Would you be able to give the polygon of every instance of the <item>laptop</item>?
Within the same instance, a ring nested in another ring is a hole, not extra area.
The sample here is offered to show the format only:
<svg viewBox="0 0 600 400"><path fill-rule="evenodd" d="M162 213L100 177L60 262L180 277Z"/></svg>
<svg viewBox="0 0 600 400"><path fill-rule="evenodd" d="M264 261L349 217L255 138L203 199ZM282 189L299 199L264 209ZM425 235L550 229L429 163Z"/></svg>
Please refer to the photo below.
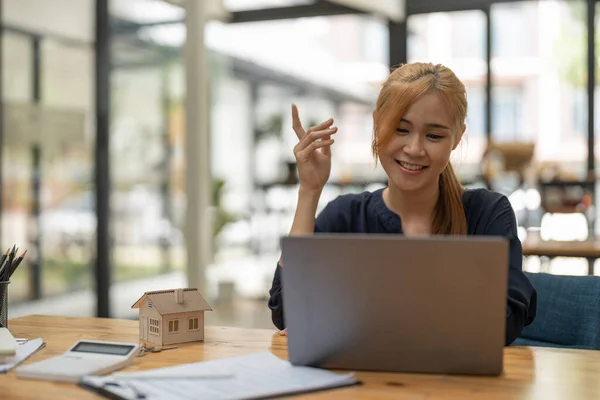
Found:
<svg viewBox="0 0 600 400"><path fill-rule="evenodd" d="M416 238L396 235L330 234L282 237L282 255L283 259L282 284L285 322L288 332L289 359L292 364L334 369L399 372L454 374L497 375L502 373L505 336L509 247L507 239L487 236L437 236Z"/></svg>

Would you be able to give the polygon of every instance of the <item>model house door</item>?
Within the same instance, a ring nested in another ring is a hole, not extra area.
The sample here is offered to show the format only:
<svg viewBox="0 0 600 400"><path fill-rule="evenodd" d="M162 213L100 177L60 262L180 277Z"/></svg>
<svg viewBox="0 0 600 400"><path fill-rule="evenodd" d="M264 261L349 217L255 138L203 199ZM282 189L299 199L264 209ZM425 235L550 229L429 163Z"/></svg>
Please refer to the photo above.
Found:
<svg viewBox="0 0 600 400"><path fill-rule="evenodd" d="M140 339L148 341L149 324L149 321L147 316L143 316L141 317L140 326Z"/></svg>

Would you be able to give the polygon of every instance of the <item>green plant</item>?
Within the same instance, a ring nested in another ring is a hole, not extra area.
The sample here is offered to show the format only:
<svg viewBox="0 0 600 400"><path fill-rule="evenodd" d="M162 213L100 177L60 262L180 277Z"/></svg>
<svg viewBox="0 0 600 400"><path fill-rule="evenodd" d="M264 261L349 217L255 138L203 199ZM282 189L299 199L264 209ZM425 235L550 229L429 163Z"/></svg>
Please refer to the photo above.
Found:
<svg viewBox="0 0 600 400"><path fill-rule="evenodd" d="M277 138L281 138L283 131L283 116L280 114L275 114L270 117L263 123L257 126L255 130L255 140L258 141L263 138L268 138L266 137L272 136Z"/></svg>
<svg viewBox="0 0 600 400"><path fill-rule="evenodd" d="M224 226L236 220L234 216L223 209L221 203L223 189L225 185L225 181L221 179L214 179L213 182L212 203L215 209L215 218L213 228L213 237L216 237L220 233Z"/></svg>

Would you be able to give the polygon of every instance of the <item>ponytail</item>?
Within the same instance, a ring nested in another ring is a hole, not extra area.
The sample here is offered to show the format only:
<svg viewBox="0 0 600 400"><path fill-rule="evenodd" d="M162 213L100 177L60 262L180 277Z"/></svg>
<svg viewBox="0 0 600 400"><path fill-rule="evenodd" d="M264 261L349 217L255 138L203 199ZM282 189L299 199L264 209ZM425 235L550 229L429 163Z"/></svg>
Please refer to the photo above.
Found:
<svg viewBox="0 0 600 400"><path fill-rule="evenodd" d="M462 197L464 192L464 188L456 176L450 162L440 175L439 184L439 195L435 210L434 218L432 226L432 233L440 235L467 235L467 226L466 217L463 206Z"/></svg>

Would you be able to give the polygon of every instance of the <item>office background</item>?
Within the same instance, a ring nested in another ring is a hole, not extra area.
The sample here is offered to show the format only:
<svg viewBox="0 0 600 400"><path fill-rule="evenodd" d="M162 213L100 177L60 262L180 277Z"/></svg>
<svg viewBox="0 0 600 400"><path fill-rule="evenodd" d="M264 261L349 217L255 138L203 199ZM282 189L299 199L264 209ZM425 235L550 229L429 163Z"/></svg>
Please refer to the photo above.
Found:
<svg viewBox="0 0 600 400"><path fill-rule="evenodd" d="M321 207L341 193L379 188L385 183L383 170L375 167L370 154L371 114L379 85L393 66L406 61L437 61L451 67L467 85L470 106L466 139L453 156L456 170L467 187L490 187L508 195L517 213L520 236L569 241L594 237L596 230L596 132L600 115L596 98L597 39L596 2L584 0L510 1L474 0L414 0L384 2L402 14L368 12L360 1L251 0L196 1L152 0L0 0L2 15L1 151L2 201L0 243L4 249L15 243L29 251L27 260L12 278L9 299L11 316L32 313L137 317L130 306L146 290L200 285L217 311L206 322L253 327L271 327L265 300L278 258L278 238L289 230L295 205L297 182L292 151L295 139L291 126L289 104L296 102L307 125L334 116L340 129L330 182L321 200ZM525 270L584 276L589 272L586 259L528 257ZM516 148L516 158L492 150L495 145Z"/></svg>

